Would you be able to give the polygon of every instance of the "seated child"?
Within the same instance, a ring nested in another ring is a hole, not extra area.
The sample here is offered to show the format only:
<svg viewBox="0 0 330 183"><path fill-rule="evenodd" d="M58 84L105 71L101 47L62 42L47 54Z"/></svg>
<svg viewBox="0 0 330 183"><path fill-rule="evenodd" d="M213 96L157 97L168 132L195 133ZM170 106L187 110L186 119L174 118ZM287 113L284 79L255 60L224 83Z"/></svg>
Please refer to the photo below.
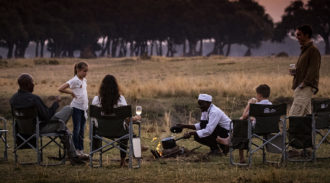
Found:
<svg viewBox="0 0 330 183"><path fill-rule="evenodd" d="M272 105L272 104L268 99L270 95L270 88L268 85L264 84L260 85L256 88L256 98L251 98L248 102L245 108L241 117L239 118L242 120L246 119L250 116L249 115L250 104L255 104ZM230 144L230 137L224 138L222 138L218 136L217 138L217 142L221 144L228 145ZM240 163L245 163L245 161L243 149L239 149ZM250 119L252 118L252 124L254 127L255 121L256 120L252 117L250 117Z"/></svg>

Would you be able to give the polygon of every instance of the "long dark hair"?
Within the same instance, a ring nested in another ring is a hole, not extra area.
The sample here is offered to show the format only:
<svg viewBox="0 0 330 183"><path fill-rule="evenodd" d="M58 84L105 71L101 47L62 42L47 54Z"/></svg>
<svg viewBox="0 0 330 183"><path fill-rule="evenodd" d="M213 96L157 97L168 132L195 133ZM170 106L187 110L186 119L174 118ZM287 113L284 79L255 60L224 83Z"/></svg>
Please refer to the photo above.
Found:
<svg viewBox="0 0 330 183"><path fill-rule="evenodd" d="M78 62L80 63L76 63L74 67L74 77L77 73L78 68L80 70L86 67L87 65L88 67L88 64L84 62Z"/></svg>
<svg viewBox="0 0 330 183"><path fill-rule="evenodd" d="M119 94L120 89L116 79L113 75L107 75L103 78L99 91L99 98L103 112L107 114L111 114L113 111L114 105L118 104L118 101L120 97L120 92Z"/></svg>

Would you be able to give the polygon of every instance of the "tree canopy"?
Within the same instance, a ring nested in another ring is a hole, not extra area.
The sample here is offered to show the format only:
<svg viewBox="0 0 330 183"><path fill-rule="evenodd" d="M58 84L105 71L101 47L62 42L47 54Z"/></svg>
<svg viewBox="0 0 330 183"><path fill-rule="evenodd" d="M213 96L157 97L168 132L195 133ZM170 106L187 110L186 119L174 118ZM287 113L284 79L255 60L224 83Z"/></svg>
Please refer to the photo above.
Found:
<svg viewBox="0 0 330 183"><path fill-rule="evenodd" d="M7 58L18 57L23 57L29 42L36 42L35 56L42 57L44 46L50 51L52 57L74 57L74 51L80 51L80 56L86 58L100 56L110 56L114 57L127 56L130 52L130 56L149 55L162 55L173 56L177 51L178 45L182 45L184 56L202 55L203 40L208 39L214 40L214 48L210 54L230 54L230 45L235 44L245 45L248 49L259 47L262 41L271 39L273 30L273 23L269 15L265 13L265 9L254 0L239 0L233 1L223 0L106 0L13 0L0 0L0 46L8 48ZM167 49L163 50L163 43L167 44ZM223 53L226 45L227 51ZM310 6L315 7L311 2ZM99 55L95 54L98 50Z"/></svg>
<svg viewBox="0 0 330 183"><path fill-rule="evenodd" d="M321 36L325 43L325 54L330 54L330 46L329 42L330 30L330 0L310 0L305 4L300 0L295 0L286 8L283 16L281 22L275 25L273 41L282 41L286 37L288 33L293 34L296 29L299 25L306 24L311 25L313 29L314 37L318 35Z"/></svg>

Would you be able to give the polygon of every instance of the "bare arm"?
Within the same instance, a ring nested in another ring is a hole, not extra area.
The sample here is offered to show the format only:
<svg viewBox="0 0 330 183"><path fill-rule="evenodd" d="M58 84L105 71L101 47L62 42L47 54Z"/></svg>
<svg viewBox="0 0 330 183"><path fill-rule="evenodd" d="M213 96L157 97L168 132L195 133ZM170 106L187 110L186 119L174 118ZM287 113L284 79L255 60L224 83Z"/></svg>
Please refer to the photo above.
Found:
<svg viewBox="0 0 330 183"><path fill-rule="evenodd" d="M64 93L69 94L73 97L76 97L72 91L67 88L69 88L69 84L67 83L65 83L59 87L58 90L60 93Z"/></svg>
<svg viewBox="0 0 330 183"><path fill-rule="evenodd" d="M239 119L247 119L249 115L249 110L251 102L253 104L257 102L253 99L253 98L249 100L247 105L246 106L244 110L241 118Z"/></svg>

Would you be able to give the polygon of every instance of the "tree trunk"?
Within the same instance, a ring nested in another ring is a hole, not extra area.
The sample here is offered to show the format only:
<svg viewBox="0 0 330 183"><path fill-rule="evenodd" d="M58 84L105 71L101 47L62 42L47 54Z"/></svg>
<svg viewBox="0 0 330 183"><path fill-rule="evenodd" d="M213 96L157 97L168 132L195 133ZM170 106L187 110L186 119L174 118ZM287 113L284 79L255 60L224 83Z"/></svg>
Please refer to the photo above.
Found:
<svg viewBox="0 0 330 183"><path fill-rule="evenodd" d="M39 55L39 41L35 41L36 45L35 50L35 57L38 57Z"/></svg>
<svg viewBox="0 0 330 183"><path fill-rule="evenodd" d="M330 54L330 48L329 37L327 36L323 38L325 43L325 54L328 55Z"/></svg>
<svg viewBox="0 0 330 183"><path fill-rule="evenodd" d="M158 48L159 56L163 56L163 50L162 45L162 41L159 41L159 47Z"/></svg>
<svg viewBox="0 0 330 183"><path fill-rule="evenodd" d="M203 39L201 39L200 42L200 46L199 55L202 56L203 56Z"/></svg>
<svg viewBox="0 0 330 183"><path fill-rule="evenodd" d="M7 58L9 59L13 57L14 44L11 42L9 42L7 43L8 47Z"/></svg>
<svg viewBox="0 0 330 183"><path fill-rule="evenodd" d="M43 40L41 41L40 42L40 57L43 58L44 54L44 42L46 41Z"/></svg>
<svg viewBox="0 0 330 183"><path fill-rule="evenodd" d="M186 40L184 38L183 45L183 51L181 52L183 52L182 56L185 57L186 55Z"/></svg>
<svg viewBox="0 0 330 183"><path fill-rule="evenodd" d="M108 52L108 49L109 51L110 41L109 37L104 45L104 39L106 38L103 38L102 49L100 55L101 57L105 57L104 56L107 50Z"/></svg>
<svg viewBox="0 0 330 183"><path fill-rule="evenodd" d="M154 41L152 40L150 48L150 56L153 56L153 53Z"/></svg>
<svg viewBox="0 0 330 183"><path fill-rule="evenodd" d="M231 43L228 43L227 48L226 56L229 56L231 49Z"/></svg>
<svg viewBox="0 0 330 183"><path fill-rule="evenodd" d="M246 56L251 56L252 55L251 50L249 47L248 48L245 54L243 55Z"/></svg>
<svg viewBox="0 0 330 183"><path fill-rule="evenodd" d="M112 57L116 57L117 48L118 44L118 39L114 39L112 44L111 55Z"/></svg>

